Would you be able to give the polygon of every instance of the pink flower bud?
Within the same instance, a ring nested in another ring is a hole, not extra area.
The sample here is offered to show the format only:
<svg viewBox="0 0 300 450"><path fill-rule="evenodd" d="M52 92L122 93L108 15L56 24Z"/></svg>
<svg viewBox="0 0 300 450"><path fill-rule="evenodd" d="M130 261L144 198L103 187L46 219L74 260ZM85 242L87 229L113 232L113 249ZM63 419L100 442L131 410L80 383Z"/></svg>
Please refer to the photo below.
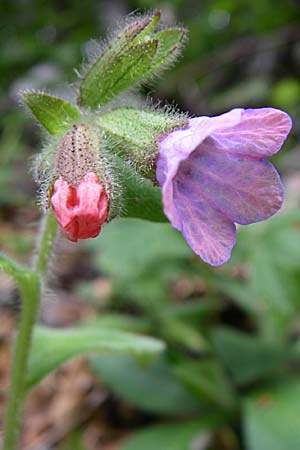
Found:
<svg viewBox="0 0 300 450"><path fill-rule="evenodd" d="M76 186L70 184L61 177L55 181L51 201L55 217L62 228L64 236L70 240L75 242L79 239L84 239L97 236L100 232L102 224L105 222L108 214L108 198L102 185L94 172L87 172Z"/></svg>

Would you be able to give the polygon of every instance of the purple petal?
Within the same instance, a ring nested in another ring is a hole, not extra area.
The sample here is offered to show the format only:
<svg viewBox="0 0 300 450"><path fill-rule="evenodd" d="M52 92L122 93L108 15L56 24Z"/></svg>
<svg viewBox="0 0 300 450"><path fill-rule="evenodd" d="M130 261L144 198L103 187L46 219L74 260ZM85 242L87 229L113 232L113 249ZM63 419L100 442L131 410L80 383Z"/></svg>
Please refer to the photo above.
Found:
<svg viewBox="0 0 300 450"><path fill-rule="evenodd" d="M284 112L280 110L272 108L259 108L257 109L245 109L242 113L240 122L228 128L228 127L216 130L210 135L224 147L233 153L257 158L268 157L279 151L291 128L292 124L290 117Z"/></svg>
<svg viewBox="0 0 300 450"><path fill-rule="evenodd" d="M274 214L280 209L283 199L283 188L278 174L273 165L265 160L260 160L234 155L219 147L212 138L207 138L205 142L185 161L181 165L173 182L185 187L186 192L190 191L190 196L194 198L204 196L209 204L217 209L232 221L242 224L247 224L263 220Z"/></svg>
<svg viewBox="0 0 300 450"><path fill-rule="evenodd" d="M234 224L221 213L209 205L205 200L200 197L194 196L191 198L189 190L186 191L184 186L177 183L174 187L174 202L180 221L178 228L182 233L187 242L194 252L202 258L206 262L214 266L220 265L226 262L230 257L231 251L235 241L236 232Z"/></svg>
<svg viewBox="0 0 300 450"><path fill-rule="evenodd" d="M180 230L190 246L203 260L213 265L219 265L227 261L235 241L235 227L233 222L245 224L263 220L277 212L282 203L283 191L279 176L274 167L263 158L271 155L279 150L291 128L291 120L287 114L272 107L253 110L236 109L217 117L203 117L191 119L185 128L161 137L158 142L159 148L156 175L162 188L164 211L174 227Z"/></svg>
<svg viewBox="0 0 300 450"><path fill-rule="evenodd" d="M183 129L177 130L159 139L159 153L157 161L156 174L157 179L163 189L163 201L165 214L176 228L177 216L173 208L173 190L172 179L176 174L181 162L187 159L189 156L203 141L207 137L214 131L220 128L232 127L240 122L243 109L235 109L227 113L213 118L203 116L203 117L190 119L189 124Z"/></svg>

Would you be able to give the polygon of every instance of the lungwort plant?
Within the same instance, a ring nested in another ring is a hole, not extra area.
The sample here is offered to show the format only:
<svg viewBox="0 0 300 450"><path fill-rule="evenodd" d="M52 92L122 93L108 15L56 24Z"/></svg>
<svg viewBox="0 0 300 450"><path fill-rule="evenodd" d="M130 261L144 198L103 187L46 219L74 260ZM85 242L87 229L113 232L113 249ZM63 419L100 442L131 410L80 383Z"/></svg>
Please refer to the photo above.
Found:
<svg viewBox="0 0 300 450"><path fill-rule="evenodd" d="M52 330L35 324L40 299L47 284L47 271L50 259L56 258L52 247L58 233L72 241L97 237L104 225L108 233L114 219L122 217L128 224L129 234L136 224L127 218L142 219L153 222L169 222L179 230L190 247L206 263L218 267L229 259L236 235L235 223L246 224L265 220L280 209L283 198L283 188L277 171L267 158L279 151L291 127L291 120L286 113L270 107L258 109L236 109L216 117L193 117L168 107L138 106L131 99L136 88L158 76L176 60L187 40L187 30L180 27L165 28L159 25L160 15L158 11L145 15L134 15L112 35L105 45L96 45L79 72L79 78L75 86L77 101L73 103L45 92L27 91L22 93L23 102L45 130L43 150L34 160L34 175L39 187L39 200L43 214L33 267L27 269L1 255L0 266L11 275L19 287L22 299L22 309L13 354L10 395L8 400L4 435L4 450L16 449L23 400L29 389L45 375L68 358L83 352L106 352L111 360L99 357L91 365L119 388L122 384L117 375L127 371L138 380L142 378L152 391L155 377L159 377L169 394L163 412L196 415L194 419L175 427L174 448L184 449L195 432L222 425L225 415L235 417L239 403L223 367L231 369L235 383L250 383L264 370L264 360L269 348L266 342L223 330L213 333L211 344L188 323L193 314L206 316L205 309L196 304L190 311L170 311L164 305L154 313L148 306L148 320L136 329L149 335L160 323L159 337L154 338L138 334L130 319L127 331L122 319L122 326L82 327L65 330ZM179 260L193 272L190 251L177 235L169 235L170 227L164 224L167 244L164 272L154 277L155 291L164 295L165 276L174 269L172 262ZM191 351L209 353L210 358L199 361L180 357L173 373L166 362L165 341L189 347ZM174 428L163 426L135 439L128 449L145 448L147 438L168 442ZM250 433L261 424L255 412L258 402L249 399L245 406L247 414L246 432ZM142 222L150 246L161 226ZM138 275L139 267L135 266L136 276L117 280L130 286L145 287ZM149 363L143 374L130 355ZM146 407L156 410L155 398L148 399L144 388ZM272 447L264 447L250 443L250 450L266 450ZM117 252L122 262L123 243L119 242ZM222 278L217 276L213 283L221 290ZM246 358L244 366L239 368L239 356ZM247 370L248 353L254 362ZM181 436L182 446L176 446L177 436ZM215 360L213 347L222 361ZM243 287L233 284L232 289L237 291ZM151 261L154 268L157 248ZM114 359L113 353L124 354ZM117 248L114 238L111 247ZM206 411L206 418L198 419ZM286 395L279 390L278 397ZM218 414L210 417L212 410Z"/></svg>

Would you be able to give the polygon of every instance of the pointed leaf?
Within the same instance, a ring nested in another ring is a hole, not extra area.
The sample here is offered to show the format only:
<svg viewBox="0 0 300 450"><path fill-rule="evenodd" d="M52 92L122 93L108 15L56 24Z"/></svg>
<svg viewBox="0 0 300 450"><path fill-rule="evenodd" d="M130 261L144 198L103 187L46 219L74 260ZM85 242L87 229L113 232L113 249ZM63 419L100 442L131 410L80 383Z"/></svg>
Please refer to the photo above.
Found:
<svg viewBox="0 0 300 450"><path fill-rule="evenodd" d="M181 380L199 399L229 410L233 407L235 401L232 389L220 364L216 361L211 359L200 361L184 361L175 367L175 373Z"/></svg>
<svg viewBox="0 0 300 450"><path fill-rule="evenodd" d="M0 268L8 274L12 276L14 280L18 283L23 278L24 268L20 266L5 255L1 253L0 254Z"/></svg>
<svg viewBox="0 0 300 450"><path fill-rule="evenodd" d="M161 12L159 10L155 10L152 15L148 16L149 23L147 25L132 41L131 43L134 44L142 40L143 39L152 32L153 32L161 16Z"/></svg>
<svg viewBox="0 0 300 450"><path fill-rule="evenodd" d="M29 108L38 121L46 128L49 133L54 135L66 130L70 127L70 125L79 119L79 111L75 106L60 98L41 92L28 91L23 93L22 96L24 102Z"/></svg>
<svg viewBox="0 0 300 450"><path fill-rule="evenodd" d="M39 288L39 282L38 277L36 273L19 265L1 253L0 254L0 268L12 277L20 289L23 294L23 300L30 301L31 297L36 295L36 293Z"/></svg>
<svg viewBox="0 0 300 450"><path fill-rule="evenodd" d="M173 62L180 53L187 39L187 29L181 28L170 28L159 31L153 35L157 38L159 43L157 52L151 66L151 72L154 72Z"/></svg>
<svg viewBox="0 0 300 450"><path fill-rule="evenodd" d="M166 314L161 314L159 320L160 326L162 330L162 335L167 341L171 341L184 346L188 348L193 351L204 352L208 350L208 344L204 338L200 333L196 327L191 326L191 324L186 322L182 320L171 317Z"/></svg>
<svg viewBox="0 0 300 450"><path fill-rule="evenodd" d="M217 355L224 364L233 377L236 382L241 384L253 382L263 377L269 376L277 371L282 369L282 365L286 362L288 356L285 348L278 346L278 343L273 343L267 342L257 337L228 328L221 328L214 331L212 335L212 341L216 351Z"/></svg>
<svg viewBox="0 0 300 450"><path fill-rule="evenodd" d="M51 329L44 327L36 327L34 332L31 351L28 364L27 383L27 387L29 388L39 381L46 375L65 361L75 356L83 353L92 352L128 353L143 360L147 360L163 350L164 346L163 342L153 338L144 336L136 335L121 331L105 329L85 328L70 328L62 330L58 329Z"/></svg>
<svg viewBox="0 0 300 450"><path fill-rule="evenodd" d="M81 326L84 327L100 329L104 328L113 329L129 332L141 334L145 333L147 334L151 329L149 320L143 318L130 315L127 315L123 313L112 312L104 313L100 313L102 314L82 322Z"/></svg>
<svg viewBox="0 0 300 450"><path fill-rule="evenodd" d="M155 39L145 39L145 41L137 43L135 46L130 47L125 51L105 52L101 55L89 69L83 78L80 84L78 102L80 104L94 108L101 104L106 103L123 90L135 84L141 80L148 71L157 49L158 41Z"/></svg>
<svg viewBox="0 0 300 450"><path fill-rule="evenodd" d="M92 369L111 390L122 398L141 409L155 413L174 415L192 413L200 410L200 404L193 397L175 377L168 366L166 358L160 356L156 358L147 366L141 365L129 355L102 355L100 356L92 357L90 361Z"/></svg>

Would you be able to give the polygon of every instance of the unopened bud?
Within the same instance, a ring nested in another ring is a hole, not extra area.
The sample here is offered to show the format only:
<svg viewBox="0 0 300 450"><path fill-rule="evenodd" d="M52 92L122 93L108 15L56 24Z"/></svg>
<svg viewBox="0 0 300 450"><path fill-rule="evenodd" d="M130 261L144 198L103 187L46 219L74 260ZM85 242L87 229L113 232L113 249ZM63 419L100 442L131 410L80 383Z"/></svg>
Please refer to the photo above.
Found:
<svg viewBox="0 0 300 450"><path fill-rule="evenodd" d="M79 183L88 171L94 171L99 157L99 141L95 133L90 127L84 124L75 124L63 137L58 144L56 152L55 167L55 172L70 184L75 185Z"/></svg>
<svg viewBox="0 0 300 450"><path fill-rule="evenodd" d="M75 241L97 236L108 216L109 202L110 198L107 179L101 154L102 149L97 131L89 125L80 123L74 125L61 139L56 148L56 154L54 160L54 172L56 179L50 191L51 203L55 217L62 229L64 236L70 240Z"/></svg>
<svg viewBox="0 0 300 450"><path fill-rule="evenodd" d="M62 229L64 236L70 240L75 242L79 239L84 239L92 237L96 237L99 233L102 225L107 218L108 212L108 199L106 194L104 188L97 177L93 172L87 172L78 185L74 186L61 178L61 177L55 181L51 201L55 217Z"/></svg>

